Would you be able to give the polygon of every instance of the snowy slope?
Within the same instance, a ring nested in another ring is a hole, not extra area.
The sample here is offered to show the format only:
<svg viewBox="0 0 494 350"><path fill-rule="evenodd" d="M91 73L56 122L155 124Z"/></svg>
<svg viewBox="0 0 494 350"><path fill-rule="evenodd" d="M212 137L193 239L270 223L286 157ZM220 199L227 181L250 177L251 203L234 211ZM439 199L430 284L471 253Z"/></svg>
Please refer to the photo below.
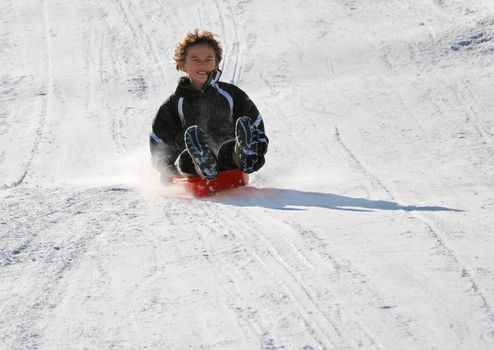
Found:
<svg viewBox="0 0 494 350"><path fill-rule="evenodd" d="M457 349L494 349L494 84L494 3L490 0L283 1L73 0L1 0L0 11L0 349ZM251 177L251 185L204 200L190 199L177 189L163 187L149 162L148 135L156 109L174 89L179 76L170 60L179 37L194 26L218 32L224 43L223 79L244 88L261 110L271 142L266 167Z"/></svg>

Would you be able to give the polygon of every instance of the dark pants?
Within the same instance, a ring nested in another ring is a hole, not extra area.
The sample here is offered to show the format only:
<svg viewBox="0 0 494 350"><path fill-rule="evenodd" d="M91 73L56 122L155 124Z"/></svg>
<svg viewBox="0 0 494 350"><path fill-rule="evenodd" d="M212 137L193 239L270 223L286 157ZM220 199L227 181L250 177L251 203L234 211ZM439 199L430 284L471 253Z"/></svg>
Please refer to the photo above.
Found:
<svg viewBox="0 0 494 350"><path fill-rule="evenodd" d="M239 167L238 155L235 149L235 140L231 140L222 144L218 150L217 154L215 154L217 162L221 171L222 171L240 168ZM186 149L180 153L175 162L175 166L178 172L183 176L196 176L198 175L195 169L193 161L190 155Z"/></svg>

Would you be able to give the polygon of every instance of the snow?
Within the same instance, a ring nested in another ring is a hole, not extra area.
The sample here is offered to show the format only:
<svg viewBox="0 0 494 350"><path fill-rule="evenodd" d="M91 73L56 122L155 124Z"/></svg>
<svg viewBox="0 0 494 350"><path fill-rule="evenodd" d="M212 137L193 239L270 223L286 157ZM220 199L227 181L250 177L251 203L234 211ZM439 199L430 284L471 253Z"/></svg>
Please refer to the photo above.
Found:
<svg viewBox="0 0 494 350"><path fill-rule="evenodd" d="M494 214L494 70L494 2L487 0L352 1L191 1L3 0L1 6L0 75L0 349L9 349L398 349L494 349ZM172 62L174 46L183 34L197 26L218 33L224 42L223 80L237 84L249 94L263 114L270 143L266 166L251 177L251 185L199 201L174 188L162 186L149 160L148 133L158 107L174 89L179 75Z"/></svg>

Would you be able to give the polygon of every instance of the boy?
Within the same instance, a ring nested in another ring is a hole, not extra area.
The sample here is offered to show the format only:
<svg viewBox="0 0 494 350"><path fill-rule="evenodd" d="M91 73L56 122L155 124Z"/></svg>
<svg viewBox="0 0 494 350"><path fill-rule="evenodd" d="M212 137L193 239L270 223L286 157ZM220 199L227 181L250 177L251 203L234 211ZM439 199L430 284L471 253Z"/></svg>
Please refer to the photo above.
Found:
<svg viewBox="0 0 494 350"><path fill-rule="evenodd" d="M184 176L200 176L206 179L214 179L220 171L238 168L245 173L251 173L260 169L265 163L264 155L267 150L269 141L264 132L263 120L255 105L243 91L234 85L218 81L222 72L218 69L222 56L222 49L220 44L215 38L213 33L196 29L194 32L188 32L175 49L175 61L177 70L185 72L187 76L181 78L175 91L160 108L154 120L150 137L150 145L153 166L159 171L163 182L169 181L170 177L177 174Z"/></svg>

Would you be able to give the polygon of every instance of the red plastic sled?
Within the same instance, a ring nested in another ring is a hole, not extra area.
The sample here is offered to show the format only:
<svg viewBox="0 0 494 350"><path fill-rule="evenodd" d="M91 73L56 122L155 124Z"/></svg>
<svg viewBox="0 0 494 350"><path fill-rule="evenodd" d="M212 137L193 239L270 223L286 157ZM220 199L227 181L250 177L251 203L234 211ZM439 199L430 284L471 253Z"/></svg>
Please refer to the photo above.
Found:
<svg viewBox="0 0 494 350"><path fill-rule="evenodd" d="M220 172L218 176L212 180L208 180L200 177L200 176L188 177L174 176L171 182L184 186L186 191L197 197L203 197L212 195L222 190L234 188L246 185L248 182L248 175L243 173L238 169L234 169Z"/></svg>

